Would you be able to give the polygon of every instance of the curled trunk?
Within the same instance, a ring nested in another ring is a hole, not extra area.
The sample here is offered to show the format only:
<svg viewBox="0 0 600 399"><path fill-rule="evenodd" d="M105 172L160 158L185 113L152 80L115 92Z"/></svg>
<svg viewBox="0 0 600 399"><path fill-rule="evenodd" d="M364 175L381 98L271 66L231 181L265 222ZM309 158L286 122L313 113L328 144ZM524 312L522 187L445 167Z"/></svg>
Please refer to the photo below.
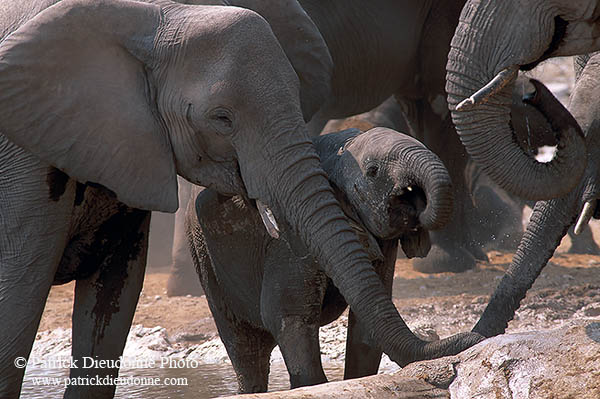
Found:
<svg viewBox="0 0 600 399"><path fill-rule="evenodd" d="M359 319L371 329L373 338L392 359L401 365L417 360L455 354L482 340L478 334L466 333L433 343L427 343L415 337L403 320L389 297L385 292L383 285L336 200L310 141L301 139L295 142L272 146L278 150L270 154L275 163L264 184L268 187L271 204L283 227L281 239L287 240L292 251L301 257L310 252L333 281ZM279 135L283 137L306 137L305 133ZM285 234L286 229L301 238L297 243L290 234Z"/></svg>
<svg viewBox="0 0 600 399"><path fill-rule="evenodd" d="M410 137L405 140L415 141L413 144L401 142L400 146L406 146L400 153L407 167L405 167L407 178L423 189L425 193L427 201L426 207L419 216L419 220L422 227L428 230L437 230L445 226L449 221L452 215L453 205L453 191L450 177L446 168L440 159L432 152L420 143Z"/></svg>
<svg viewBox="0 0 600 399"><path fill-rule="evenodd" d="M600 191L598 180L600 153L600 132L598 128L598 112L600 101L590 101L589 93L597 92L599 84L597 78L600 67L600 56L596 55L592 58L586 57L578 59L577 76L578 80L570 99L570 108L586 134L587 146L590 150L588 167L584 178L579 185L566 196L562 198L536 204L530 222L509 268L497 287L481 318L473 330L487 337L503 333L525 295L549 260L572 224L586 201L594 201L598 198Z"/></svg>
<svg viewBox="0 0 600 399"><path fill-rule="evenodd" d="M447 66L447 83L448 101L456 129L469 154L495 182L509 192L529 200L541 200L561 197L575 187L585 168L586 150L584 140L576 130L568 129L557 131L558 151L555 159L547 163L540 163L519 146L512 128L510 113L511 95L514 85L514 80L481 103L462 111L457 111L456 106L490 82L502 70L510 66L521 65L535 60L528 59L524 53L543 54L546 43L552 41L552 33L540 38L546 27L539 32L520 32L521 37L531 36L539 39L539 43L534 40L527 41L527 45L540 47L528 49L511 29L511 10L501 8L499 4L509 7L513 2L496 3L484 1L466 3L452 43ZM556 102L555 112L567 112ZM497 42L491 43L491 38L497 38Z"/></svg>

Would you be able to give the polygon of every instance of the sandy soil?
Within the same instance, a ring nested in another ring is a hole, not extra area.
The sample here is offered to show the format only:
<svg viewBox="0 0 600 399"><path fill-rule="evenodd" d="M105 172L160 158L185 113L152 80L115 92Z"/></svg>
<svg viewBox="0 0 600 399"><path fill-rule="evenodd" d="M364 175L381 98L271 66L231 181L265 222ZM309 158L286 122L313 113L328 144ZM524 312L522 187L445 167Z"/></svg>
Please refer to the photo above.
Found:
<svg viewBox="0 0 600 399"><path fill-rule="evenodd" d="M512 253L489 252L490 263L479 263L474 270L455 275L448 273L426 275L413 271L409 260L400 259L397 263L394 290L394 301L400 312L410 326L426 334L436 334L443 337L457 332L469 330L477 320L501 276L510 263ZM516 331L551 328L573 317L584 316L600 316L600 256L569 255L565 253L570 244L567 237L561 247L544 271L524 301L515 319L509 326L509 331ZM217 333L205 298L180 297L168 298L165 293L167 273L148 273L133 322L148 327L162 326L181 343L197 344L214 337ZM542 80L565 104L573 84L572 60L567 58L548 61L526 75ZM69 328L71 314L74 283L52 288L39 331L54 329L58 327ZM149 264L167 264L164 248L151 248ZM156 224L151 236L172 234L170 230ZM594 233L600 243L598 222L594 222ZM166 241L162 238L153 242Z"/></svg>
<svg viewBox="0 0 600 399"><path fill-rule="evenodd" d="M394 301L400 312L410 326L425 334L443 336L469 330L477 320L501 276L510 263L512 253L489 252L490 263L479 263L475 269L461 274L444 273L429 275L415 272L408 260L398 259L394 287ZM515 319L510 325L509 331L517 331L551 328L575 316L600 316L600 256L571 255L560 253L555 255L525 299ZM133 322L147 327L162 326L180 343L199 344L217 335L205 297L165 297L167 273L151 273L146 276L144 287ZM41 322L40 331L58 328L70 328L74 283L53 287Z"/></svg>

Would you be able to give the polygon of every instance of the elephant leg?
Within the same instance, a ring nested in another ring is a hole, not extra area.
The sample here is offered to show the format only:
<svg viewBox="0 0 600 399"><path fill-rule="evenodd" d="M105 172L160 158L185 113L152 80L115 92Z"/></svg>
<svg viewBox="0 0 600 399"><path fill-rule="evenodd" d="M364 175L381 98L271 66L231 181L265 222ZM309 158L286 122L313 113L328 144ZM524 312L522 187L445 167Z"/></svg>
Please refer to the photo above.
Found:
<svg viewBox="0 0 600 399"><path fill-rule="evenodd" d="M362 324L356 317L354 313L350 310L348 321L348 329L346 345L346 354L344 375L344 379L359 378L365 376L377 374L381 359L382 351L372 340L369 327ZM384 260L374 262L375 269L382 281L388 295L391 299L396 256L398 249L398 240L383 241L382 250L384 256Z"/></svg>
<svg viewBox="0 0 600 399"><path fill-rule="evenodd" d="M15 359L29 357L50 288L67 239L75 191L75 183L62 173L15 146L0 135L0 318L2 326L0 332L0 398L18 398L25 369L15 367Z"/></svg>
<svg viewBox="0 0 600 399"><path fill-rule="evenodd" d="M97 267L96 271L89 277L77 280L72 320L72 355L74 360L78 362L78 368L70 368L70 378L84 377L97 378L111 377L118 378L119 368L82 368L84 357L90 357L96 360L116 360L122 355L143 284L147 254L150 217L150 212L130 209L121 211L110 219L111 231L119 231L119 236L111 236L110 248L98 249L98 253L107 252L98 265L85 264L81 267ZM89 384L66 387L65 398L113 398L116 389L115 385L96 386Z"/></svg>
<svg viewBox="0 0 600 399"><path fill-rule="evenodd" d="M596 243L589 225L584 228L584 230L578 235L574 235L574 227L570 228L568 233L572 244L568 252L574 254L600 255L600 249Z"/></svg>
<svg viewBox="0 0 600 399"><path fill-rule="evenodd" d="M261 315L264 324L275 338L282 352L290 378L290 385L292 389L297 387L313 385L328 382L322 367L320 354L319 337L321 306L327 282L326 276L317 270L316 264L307 264L307 260L294 255L285 244L280 241L273 241L267 252L261 297Z"/></svg>
<svg viewBox="0 0 600 399"><path fill-rule="evenodd" d="M228 291L229 283L218 279L215 273L215 267L222 267L221 277L231 278L237 284L252 285L253 278L244 272L259 278L260 273L255 272L257 249L262 247L261 237L253 229L256 225L245 208L223 203L214 191L195 188L191 191L199 196L196 201L191 201L186 212L185 229L193 260L202 286L221 339L224 344L237 377L239 393L267 392L271 353L276 344L272 335L263 328L259 328L238 316L243 310L231 304L231 297L242 291L238 286L234 293ZM213 255L219 264L214 267L209 253L207 241L212 242ZM252 308L259 308L252 302L259 299L246 295L245 304ZM241 269L242 275L232 275L234 270ZM260 288L259 283L256 290L257 296ZM225 225L233 227L222 230Z"/></svg>
<svg viewBox="0 0 600 399"><path fill-rule="evenodd" d="M270 361L271 353L276 344L272 335L263 329L256 328L244 321L236 319L225 303L216 298L210 307L221 339L226 349L237 377L238 385L238 394L267 392L268 386L268 378L270 370Z"/></svg>
<svg viewBox="0 0 600 399"><path fill-rule="evenodd" d="M272 335L263 329L254 327L247 322L239 319L231 309L227 302L210 264L210 258L205 250L197 250L192 254L197 265L207 300L221 339L226 349L237 377L238 385L238 393L253 393L266 392L268 388L268 379L270 368L270 361L271 353L276 344ZM202 243L195 241L198 248L203 247Z"/></svg>
<svg viewBox="0 0 600 399"><path fill-rule="evenodd" d="M186 295L199 296L203 295L203 291L193 265L187 240L185 234L185 218L187 207L191 194L191 183L179 177L178 179L179 187L179 208L175 216L172 256L172 263L169 277L167 283L167 296L184 296Z"/></svg>

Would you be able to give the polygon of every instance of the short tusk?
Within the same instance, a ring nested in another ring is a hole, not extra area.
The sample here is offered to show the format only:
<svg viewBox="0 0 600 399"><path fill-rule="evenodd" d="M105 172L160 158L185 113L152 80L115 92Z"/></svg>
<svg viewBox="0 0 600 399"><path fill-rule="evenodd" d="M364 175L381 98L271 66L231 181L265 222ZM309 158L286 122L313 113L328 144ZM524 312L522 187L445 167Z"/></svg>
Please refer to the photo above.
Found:
<svg viewBox="0 0 600 399"><path fill-rule="evenodd" d="M279 239L279 228L273 213L270 208L260 201L258 200L256 201L257 207L264 225L269 235L275 239Z"/></svg>
<svg viewBox="0 0 600 399"><path fill-rule="evenodd" d="M459 111L467 111L478 105L485 103L492 97L515 79L519 70L519 65L513 65L506 68L501 71L486 85L471 96L467 98L457 105L456 110Z"/></svg>
<svg viewBox="0 0 600 399"><path fill-rule="evenodd" d="M591 201L587 201L585 204L574 229L574 234L579 235L588 224L595 212L596 208L596 199Z"/></svg>

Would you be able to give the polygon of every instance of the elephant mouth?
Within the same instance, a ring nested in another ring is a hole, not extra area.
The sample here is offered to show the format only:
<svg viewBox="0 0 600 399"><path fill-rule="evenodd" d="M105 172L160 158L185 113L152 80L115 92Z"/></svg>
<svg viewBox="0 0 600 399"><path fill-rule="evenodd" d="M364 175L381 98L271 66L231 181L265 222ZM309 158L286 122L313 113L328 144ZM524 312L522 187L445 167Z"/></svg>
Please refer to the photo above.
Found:
<svg viewBox="0 0 600 399"><path fill-rule="evenodd" d="M531 63L520 65L517 64L509 66L500 71L490 82L471 96L464 100L456 106L456 110L461 111L466 111L471 109L478 105L485 103L506 86L514 82L517 76L519 70L524 71L530 71L547 59L552 57L553 53L558 50L565 37L567 32L568 22L559 16L555 16L555 29L550 43L548 47L541 57Z"/></svg>
<svg viewBox="0 0 600 399"><path fill-rule="evenodd" d="M554 25L555 29L550 43L548 47L545 51L540 58L533 62L528 64L522 65L520 69L524 71L529 71L533 69L542 62L547 59L552 57L553 53L558 50L561 44L565 38L567 34L568 21L565 20L559 16L554 17Z"/></svg>
<svg viewBox="0 0 600 399"><path fill-rule="evenodd" d="M389 222L389 228L390 232L385 239L398 237L404 233L409 232L416 232L420 225L419 216L426 208L427 202L424 190L420 187L415 185L409 185L399 190L388 198L387 210Z"/></svg>

